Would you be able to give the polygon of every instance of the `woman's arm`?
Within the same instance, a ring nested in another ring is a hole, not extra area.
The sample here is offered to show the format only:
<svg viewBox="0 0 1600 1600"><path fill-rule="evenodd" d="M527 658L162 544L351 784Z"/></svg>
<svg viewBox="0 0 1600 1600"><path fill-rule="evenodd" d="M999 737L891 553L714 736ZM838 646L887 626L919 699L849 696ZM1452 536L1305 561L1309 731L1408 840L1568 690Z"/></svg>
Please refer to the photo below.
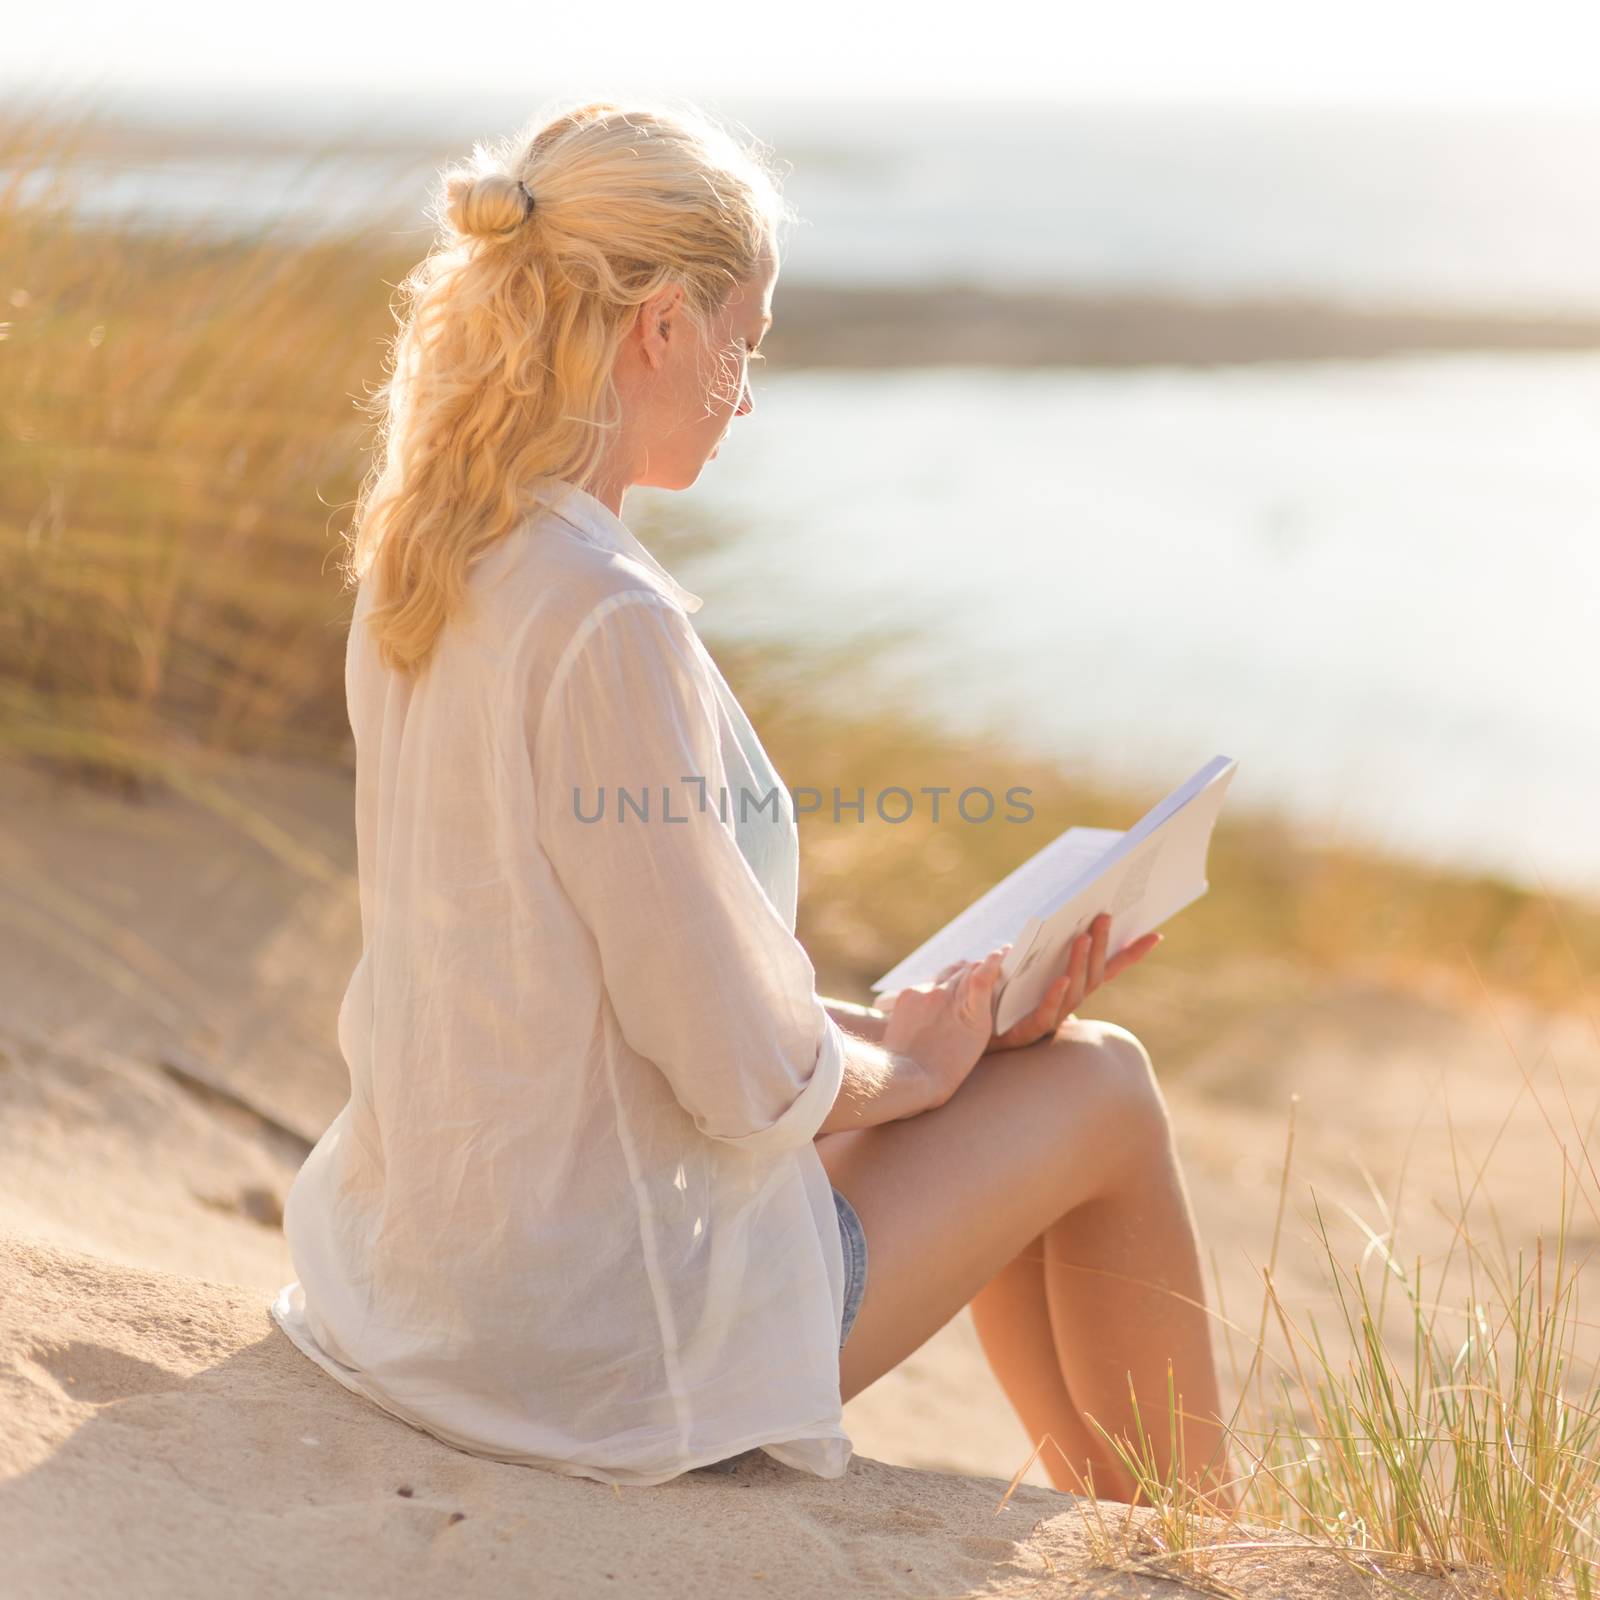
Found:
<svg viewBox="0 0 1600 1600"><path fill-rule="evenodd" d="M900 992L890 1014L837 1002L820 1001L842 1042L842 1079L832 1104L816 1134L854 1130L920 1114L945 1105L992 1043L993 999L1004 951L996 948L979 963L959 963L932 983ZM881 1043L845 1031L852 1011L881 1022Z"/></svg>
<svg viewBox="0 0 1600 1600"><path fill-rule="evenodd" d="M608 998L627 1045L662 1072L682 1108L703 1135L759 1152L801 1147L813 1139L841 1089L848 1037L824 1009L810 960L743 855L717 800L726 790L715 691L701 666L688 618L651 591L629 589L601 601L576 632L540 701L528 707L528 741L536 788L535 826L549 862L594 941Z"/></svg>
<svg viewBox="0 0 1600 1600"><path fill-rule="evenodd" d="M836 1023L846 1032L871 1042L881 1044L888 1014L872 1008L864 1007L851 1002L836 1000L824 997L823 1002L825 1008Z"/></svg>
<svg viewBox="0 0 1600 1600"><path fill-rule="evenodd" d="M830 1109L812 1137L838 1132L853 1131L917 1115L940 1103L928 1072L915 1058L842 1031L842 1074L838 1090Z"/></svg>

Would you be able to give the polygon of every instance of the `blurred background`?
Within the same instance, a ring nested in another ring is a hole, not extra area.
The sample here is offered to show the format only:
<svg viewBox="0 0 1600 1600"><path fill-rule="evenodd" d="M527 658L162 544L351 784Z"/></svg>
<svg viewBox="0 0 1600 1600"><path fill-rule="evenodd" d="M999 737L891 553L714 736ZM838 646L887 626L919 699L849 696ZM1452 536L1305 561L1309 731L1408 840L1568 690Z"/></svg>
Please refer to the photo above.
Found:
<svg viewBox="0 0 1600 1600"><path fill-rule="evenodd" d="M695 619L791 787L1031 786L1031 824L803 818L801 932L825 992L865 1002L871 980L1070 822L1124 827L1216 753L1240 762L1210 856L1210 894L1170 926L1161 950L1086 1006L1141 1033L1175 1098L1219 1278L1245 1296L1291 1092L1315 1102L1329 1158L1382 1166L1390 1132L1438 1111L1436 1074L1453 1072L1460 1127L1491 1126L1591 1006L1600 931L1600 696L1595 693L1600 580L1600 43L1586 7L1165 5L988 7L980 24L817 4L804 17L707 3L673 15L622 0L598 23L485 3L446 28L406 9L56 6L11 29L0 118L0 1043L0 1135L10 1139L0 1219L107 1255L273 1288L286 1264L276 1226L287 1181L347 1092L332 1023L360 943L342 667L349 602L332 564L371 445L354 403L380 381L394 287L430 243L424 211L438 166L569 94L681 96L770 146L800 220L787 243L753 409L690 493L633 490L627 520L706 603ZM891 1461L1010 1475L1027 1450L961 1319L852 1407L857 1448Z"/></svg>

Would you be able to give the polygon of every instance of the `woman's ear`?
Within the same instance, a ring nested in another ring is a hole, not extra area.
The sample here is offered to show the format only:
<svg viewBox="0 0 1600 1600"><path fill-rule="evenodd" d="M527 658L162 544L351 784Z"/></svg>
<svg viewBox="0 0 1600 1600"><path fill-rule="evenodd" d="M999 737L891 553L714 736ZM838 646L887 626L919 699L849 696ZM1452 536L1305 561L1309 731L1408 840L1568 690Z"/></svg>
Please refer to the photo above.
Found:
<svg viewBox="0 0 1600 1600"><path fill-rule="evenodd" d="M684 298L683 286L675 283L660 291L641 304L636 326L641 342L641 351L650 366L660 368L666 361L668 344L682 321L676 314Z"/></svg>

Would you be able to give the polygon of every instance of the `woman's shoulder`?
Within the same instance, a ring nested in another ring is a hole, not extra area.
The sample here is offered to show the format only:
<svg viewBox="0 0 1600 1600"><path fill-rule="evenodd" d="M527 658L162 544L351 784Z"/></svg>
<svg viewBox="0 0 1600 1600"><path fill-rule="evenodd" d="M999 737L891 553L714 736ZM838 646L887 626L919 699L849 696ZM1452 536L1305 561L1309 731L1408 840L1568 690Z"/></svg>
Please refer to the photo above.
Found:
<svg viewBox="0 0 1600 1600"><path fill-rule="evenodd" d="M683 653L697 657L695 629L671 584L627 553L605 548L573 532L559 517L535 515L514 529L484 561L477 586L489 625L522 641L521 662L528 678L547 680L593 630L609 622L608 635L626 635L641 648L663 648L669 641L683 645Z"/></svg>

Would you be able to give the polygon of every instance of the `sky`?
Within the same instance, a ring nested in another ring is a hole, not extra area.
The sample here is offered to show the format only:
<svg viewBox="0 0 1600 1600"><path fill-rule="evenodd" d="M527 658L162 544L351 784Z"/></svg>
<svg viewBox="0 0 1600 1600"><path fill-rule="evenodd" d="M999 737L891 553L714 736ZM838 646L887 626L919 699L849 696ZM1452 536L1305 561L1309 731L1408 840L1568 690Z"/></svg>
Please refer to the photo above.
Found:
<svg viewBox="0 0 1600 1600"><path fill-rule="evenodd" d="M1288 0L1029 0L993 0L971 10L818 0L797 7L701 0L675 6L627 0L550 7L496 0L453 6L343 4L336 0L277 0L269 7L177 0L142 6L59 0L25 6L9 20L0 81L48 93L170 87L463 92L718 94L739 101L816 98L1118 100L1524 105L1600 109L1600 5L1594 0L1530 0L1489 6L1468 0L1340 0L1315 6Z"/></svg>

